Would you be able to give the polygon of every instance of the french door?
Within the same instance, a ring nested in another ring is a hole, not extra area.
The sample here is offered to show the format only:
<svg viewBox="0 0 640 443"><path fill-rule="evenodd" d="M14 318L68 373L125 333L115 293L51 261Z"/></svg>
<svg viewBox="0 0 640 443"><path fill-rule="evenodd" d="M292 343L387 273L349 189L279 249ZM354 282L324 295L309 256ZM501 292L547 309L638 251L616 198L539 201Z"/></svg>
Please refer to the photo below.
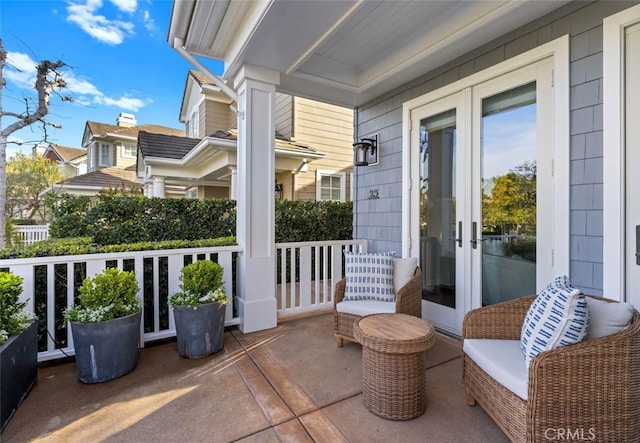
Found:
<svg viewBox="0 0 640 443"><path fill-rule="evenodd" d="M552 62L543 60L522 68L464 88L416 107L410 111L412 176L411 183L419 183L412 223L418 223L420 263L423 271L423 317L442 329L459 335L464 314L472 308L535 293L540 285L553 277L553 249L551 232L553 228L553 137Z"/></svg>
<svg viewBox="0 0 640 443"><path fill-rule="evenodd" d="M640 118L640 88L637 81L640 77L640 21L632 26L626 27L624 34L624 57L625 83L624 87L625 129L625 135L624 146L626 146L626 189L625 193L626 197L626 246L625 261L626 273L625 284L626 300L637 306L640 306L640 198L638 194L640 187L640 176L638 172L640 168L640 129L638 125Z"/></svg>

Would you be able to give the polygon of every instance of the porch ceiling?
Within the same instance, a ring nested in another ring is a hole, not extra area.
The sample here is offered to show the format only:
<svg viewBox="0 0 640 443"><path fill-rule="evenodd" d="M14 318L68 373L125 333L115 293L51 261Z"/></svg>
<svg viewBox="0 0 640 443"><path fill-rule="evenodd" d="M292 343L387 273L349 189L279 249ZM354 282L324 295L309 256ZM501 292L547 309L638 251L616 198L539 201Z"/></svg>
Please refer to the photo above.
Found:
<svg viewBox="0 0 640 443"><path fill-rule="evenodd" d="M193 54L225 61L224 79L231 80L243 64L250 64L280 72L280 91L346 106L356 106L398 86L561 6L564 2L498 0L494 1L413 1L378 1L346 0L329 2L321 0L290 1L282 0L174 0L168 40L172 45L175 38L181 39L187 51Z"/></svg>

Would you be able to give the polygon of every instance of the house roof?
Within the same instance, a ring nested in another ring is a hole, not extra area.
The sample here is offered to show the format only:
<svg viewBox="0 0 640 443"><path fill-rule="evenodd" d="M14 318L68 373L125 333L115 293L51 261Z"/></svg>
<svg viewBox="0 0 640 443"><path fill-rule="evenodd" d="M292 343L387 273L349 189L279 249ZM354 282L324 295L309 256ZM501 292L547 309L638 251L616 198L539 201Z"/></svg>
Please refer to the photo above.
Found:
<svg viewBox="0 0 640 443"><path fill-rule="evenodd" d="M184 87L179 114L179 119L182 123L187 120L186 112L189 110L185 107L189 105L188 101L193 88L197 86L200 90L199 93L205 93L209 98L213 98L217 101L227 103L231 103L231 99L226 95L203 73L199 71L191 69L187 74Z"/></svg>
<svg viewBox="0 0 640 443"><path fill-rule="evenodd" d="M106 188L127 188L138 187L141 185L136 182L136 172L135 165L126 168L118 167L109 167L70 178L61 182L63 189L65 186L76 187L97 188L101 189Z"/></svg>
<svg viewBox="0 0 640 443"><path fill-rule="evenodd" d="M144 131L140 131L138 135L138 145L143 157L152 157L179 160L183 158L197 146L201 141L200 139L174 136L162 134L154 134ZM287 152L299 155L308 155L312 158L321 157L325 155L303 144L286 139L281 135L276 133L276 150L282 153ZM227 130L219 130L207 137L211 144L215 145L215 139L237 141L237 129L229 129Z"/></svg>
<svg viewBox="0 0 640 443"><path fill-rule="evenodd" d="M143 131L138 132L138 145L143 157L153 157L173 159L181 159L195 147L200 141L200 139L153 133Z"/></svg>
<svg viewBox="0 0 640 443"><path fill-rule="evenodd" d="M63 161L68 162L79 158L80 157L88 155L85 149L68 147L55 144L50 144L48 148L49 149L55 152L56 155Z"/></svg>
<svg viewBox="0 0 640 443"><path fill-rule="evenodd" d="M152 124L145 124L136 126L126 127L91 121L87 121L86 125L89 129L94 137L105 137L109 135L137 138L139 131L146 131L152 133L181 136L185 134L184 130L178 129Z"/></svg>
<svg viewBox="0 0 640 443"><path fill-rule="evenodd" d="M276 132L276 150L285 150L300 153L305 153L315 155L319 152L307 146L308 145L293 141L284 137L280 133ZM227 130L220 130L209 136L212 138L216 138L237 141L237 129L229 129Z"/></svg>

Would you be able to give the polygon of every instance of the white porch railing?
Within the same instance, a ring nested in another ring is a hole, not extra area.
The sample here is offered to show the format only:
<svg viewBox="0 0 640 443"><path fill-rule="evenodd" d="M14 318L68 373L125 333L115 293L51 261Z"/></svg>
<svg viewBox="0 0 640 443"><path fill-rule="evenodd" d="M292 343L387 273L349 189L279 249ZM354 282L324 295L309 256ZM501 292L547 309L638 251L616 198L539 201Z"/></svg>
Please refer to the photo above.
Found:
<svg viewBox="0 0 640 443"><path fill-rule="evenodd" d="M29 244L48 239L49 224L45 225L16 225L15 228L19 234L23 244Z"/></svg>
<svg viewBox="0 0 640 443"><path fill-rule="evenodd" d="M63 319L63 311L71 305L85 276L92 276L109 267L135 271L140 290L139 296L143 302L141 345L147 342L175 336L175 324L168 305L168 296L178 290L180 270L187 264L198 259L208 258L219 263L224 269L223 280L231 301L227 306L225 326L239 324L235 306L236 285L234 280L236 256L242 252L239 246L146 251L83 255L0 260L0 270L8 270L24 279L22 299L29 299L27 309L39 317L41 332L46 331L46 346L41 338L38 360L43 361L55 359L74 354L72 334Z"/></svg>
<svg viewBox="0 0 640 443"><path fill-rule="evenodd" d="M277 250L277 258L276 295L279 317L325 308L332 306L335 283L341 279L344 274L344 251L367 252L367 240L344 240L342 241L329 241L282 243L276 244Z"/></svg>
<svg viewBox="0 0 640 443"><path fill-rule="evenodd" d="M8 270L24 279L22 300L29 299L27 309L39 317L41 335L39 361L51 360L74 354L72 334L63 320L63 311L73 303L79 287L86 276L93 276L109 266L135 271L140 289L139 297L143 300L143 319L141 329L141 345L147 342L176 336L174 320L168 305L168 296L178 290L180 270L184 265L199 259L207 258L217 262L224 268L223 282L230 297L225 318L225 327L241 323L237 313L235 263L242 250L239 246L129 252L0 260L0 271ZM346 241L333 241L277 244L278 271L276 292L278 315L282 316L330 307L333 302L334 283L343 276L343 250L366 252L367 240L351 240Z"/></svg>

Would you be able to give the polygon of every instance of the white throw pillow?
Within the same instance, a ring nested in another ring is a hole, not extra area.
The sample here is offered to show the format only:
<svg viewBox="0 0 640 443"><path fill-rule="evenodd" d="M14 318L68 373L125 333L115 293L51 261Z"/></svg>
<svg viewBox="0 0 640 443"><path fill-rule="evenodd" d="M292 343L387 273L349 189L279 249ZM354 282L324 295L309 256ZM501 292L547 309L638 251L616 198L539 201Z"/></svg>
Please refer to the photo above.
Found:
<svg viewBox="0 0 640 443"><path fill-rule="evenodd" d="M597 338L616 333L621 331L628 327L633 316L634 308L630 303L620 302L609 302L595 298L589 297L586 298L591 314L587 338L588 340Z"/></svg>
<svg viewBox="0 0 640 443"><path fill-rule="evenodd" d="M544 289L536 298L529 308L522 326L521 341L521 347L527 368L534 357L539 353L559 347L573 344L582 341L586 336L589 325L589 312L585 295L578 289L572 286L567 276L562 276L557 278Z"/></svg>
<svg viewBox="0 0 640 443"><path fill-rule="evenodd" d="M344 300L375 300L387 302L395 301L395 294L393 285L394 259L393 255L387 254L378 254L345 252L345 274L346 284Z"/></svg>
<svg viewBox="0 0 640 443"><path fill-rule="evenodd" d="M405 285L409 282L414 275L418 262L418 257L410 257L408 258L398 258L394 259L394 268L393 277L394 288L395 294Z"/></svg>

